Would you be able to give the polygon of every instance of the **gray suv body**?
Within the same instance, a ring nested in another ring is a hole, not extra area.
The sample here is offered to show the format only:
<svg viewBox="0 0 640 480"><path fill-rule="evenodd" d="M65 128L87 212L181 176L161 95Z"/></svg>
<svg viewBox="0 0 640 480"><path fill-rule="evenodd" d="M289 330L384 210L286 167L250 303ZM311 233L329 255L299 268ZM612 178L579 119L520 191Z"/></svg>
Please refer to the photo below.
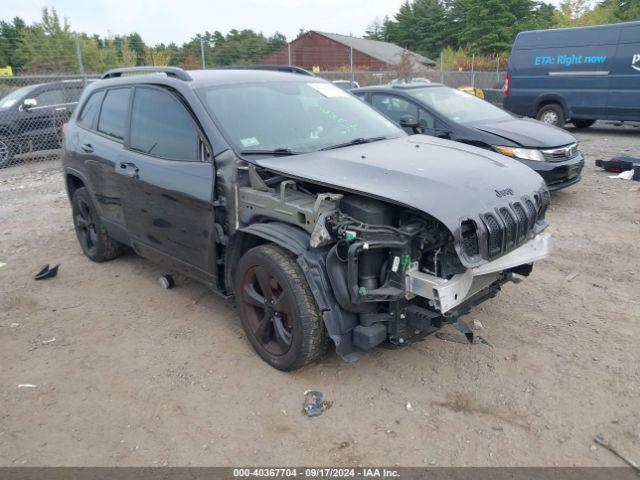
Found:
<svg viewBox="0 0 640 480"><path fill-rule="evenodd" d="M552 240L545 230L549 193L541 177L517 161L474 147L421 135L409 136L379 113L329 82L307 76L269 71L229 70L187 72L167 66L161 74L127 75L141 69L112 71L88 87L66 130L64 171L78 239L85 254L94 261L110 260L127 248L168 268L196 278L224 296L234 297L249 341L263 359L278 369L292 370L321 357L332 340L341 356L349 361L383 342L404 345L420 340L450 321L471 339L472 333L460 318L477 304L496 295L503 283L529 274L533 263L551 253Z"/></svg>

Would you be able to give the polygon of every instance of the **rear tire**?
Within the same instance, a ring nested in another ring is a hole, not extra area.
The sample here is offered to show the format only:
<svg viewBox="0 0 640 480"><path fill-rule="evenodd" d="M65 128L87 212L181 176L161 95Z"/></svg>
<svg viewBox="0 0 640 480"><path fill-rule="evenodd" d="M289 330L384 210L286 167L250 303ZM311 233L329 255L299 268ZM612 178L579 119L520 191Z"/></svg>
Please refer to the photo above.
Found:
<svg viewBox="0 0 640 480"><path fill-rule="evenodd" d="M120 247L114 240L110 238L105 228L89 193L85 187L80 187L72 194L72 207L73 221L77 237L84 254L90 259L95 262L104 262L110 260L119 256L121 252Z"/></svg>
<svg viewBox="0 0 640 480"><path fill-rule="evenodd" d="M15 148L12 142L8 139L4 137L0 137L0 168L8 166L12 164L14 159L14 156L16 152Z"/></svg>
<svg viewBox="0 0 640 480"><path fill-rule="evenodd" d="M591 127L595 122L595 120L574 119L572 119L571 122L576 128L581 129L585 129Z"/></svg>
<svg viewBox="0 0 640 480"><path fill-rule="evenodd" d="M292 371L319 359L326 353L327 344L324 323L303 273L291 255L281 248L271 244L256 247L250 250L241 258L235 273L234 293L242 324L249 340L255 350L264 361L276 369L284 371Z"/></svg>
<svg viewBox="0 0 640 480"><path fill-rule="evenodd" d="M536 119L548 125L560 127L564 127L566 121L562 107L558 104L554 103L550 103L542 106L539 109L536 116Z"/></svg>

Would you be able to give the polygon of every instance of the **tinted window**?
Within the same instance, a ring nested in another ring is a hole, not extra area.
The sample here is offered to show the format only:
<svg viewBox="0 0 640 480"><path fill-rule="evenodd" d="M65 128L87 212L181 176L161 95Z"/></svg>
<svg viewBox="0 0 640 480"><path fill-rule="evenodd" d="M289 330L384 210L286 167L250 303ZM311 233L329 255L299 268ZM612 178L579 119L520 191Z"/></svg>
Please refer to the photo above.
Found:
<svg viewBox="0 0 640 480"><path fill-rule="evenodd" d="M132 110L131 138L130 147L135 150L158 157L178 160L195 161L199 159L198 150L199 139L197 130L191 117L183 105L172 94L155 89L139 88L135 93Z"/></svg>
<svg viewBox="0 0 640 480"><path fill-rule="evenodd" d="M103 92L97 92L92 94L89 98L85 103L83 108L77 120L78 125L87 128L92 128L95 117L98 111L100 106L100 102L102 98Z"/></svg>
<svg viewBox="0 0 640 480"><path fill-rule="evenodd" d="M372 105L379 111L397 123L399 123L401 118L408 115L416 119L418 118L418 108L415 104L397 96L384 94L372 94Z"/></svg>
<svg viewBox="0 0 640 480"><path fill-rule="evenodd" d="M124 138L130 94L130 89L126 88L124 89L116 89L107 91L102 106L98 123L98 130L108 135L121 140Z"/></svg>
<svg viewBox="0 0 640 480"><path fill-rule="evenodd" d="M66 103L61 90L57 89L55 90L50 90L42 92L38 94L34 97L37 103L37 107L56 105L62 104Z"/></svg>

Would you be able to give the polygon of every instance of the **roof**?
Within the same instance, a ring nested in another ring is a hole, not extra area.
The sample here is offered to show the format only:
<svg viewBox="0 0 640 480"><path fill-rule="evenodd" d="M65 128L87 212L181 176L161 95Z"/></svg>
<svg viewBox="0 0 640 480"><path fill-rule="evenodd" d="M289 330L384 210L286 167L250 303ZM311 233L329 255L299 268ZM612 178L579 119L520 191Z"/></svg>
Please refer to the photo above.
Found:
<svg viewBox="0 0 640 480"><path fill-rule="evenodd" d="M408 54L413 62L416 68L428 66L435 66L436 62L428 58L414 52L405 49L395 44L387 42L337 34L317 31L312 31L361 52L387 64L396 64L400 62L404 53Z"/></svg>
<svg viewBox="0 0 640 480"><path fill-rule="evenodd" d="M106 78L92 83L97 88L106 85L118 85L147 83L180 84L189 88L195 88L236 84L243 83L268 82L306 82L310 81L317 82L327 82L320 78L310 78L305 75L270 70L256 69L222 69L186 70L178 69L182 78L190 78L185 80L161 72L163 67L156 73L148 69L134 68L125 69L125 75Z"/></svg>

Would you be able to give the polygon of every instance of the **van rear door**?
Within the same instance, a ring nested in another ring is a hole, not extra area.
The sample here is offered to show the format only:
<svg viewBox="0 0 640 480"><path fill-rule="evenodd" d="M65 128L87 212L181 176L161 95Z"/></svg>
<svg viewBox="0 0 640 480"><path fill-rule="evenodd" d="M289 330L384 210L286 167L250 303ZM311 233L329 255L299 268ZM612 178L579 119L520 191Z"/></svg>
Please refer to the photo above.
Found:
<svg viewBox="0 0 640 480"><path fill-rule="evenodd" d="M610 80L610 90L607 97L607 117L614 120L640 121L640 22L634 22L634 24L622 25L620 31L620 35L615 57L612 62Z"/></svg>

